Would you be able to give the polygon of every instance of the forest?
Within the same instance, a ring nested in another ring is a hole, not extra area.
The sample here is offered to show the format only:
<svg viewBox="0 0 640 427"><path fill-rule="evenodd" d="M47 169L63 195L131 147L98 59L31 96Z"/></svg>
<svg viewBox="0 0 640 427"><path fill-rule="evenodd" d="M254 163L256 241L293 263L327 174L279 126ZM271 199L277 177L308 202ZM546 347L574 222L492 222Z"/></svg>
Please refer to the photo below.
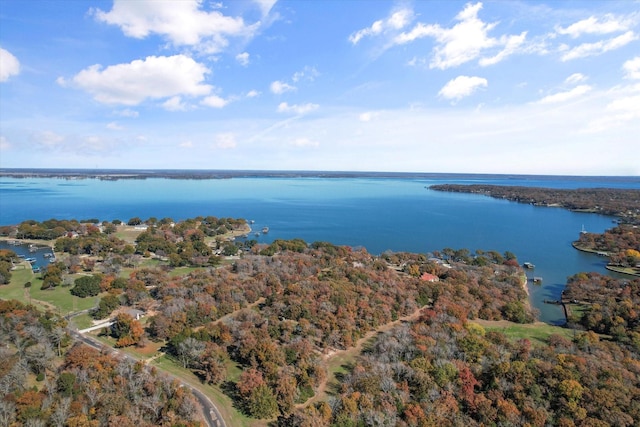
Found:
<svg viewBox="0 0 640 427"><path fill-rule="evenodd" d="M386 252L378 255L326 242L308 243L298 239L262 244L249 240L226 240L228 233L242 228L245 221L200 217L178 222L167 220L139 221L147 226L132 235L98 222L27 222L3 231L14 239L17 232L62 227L66 232L54 241L56 259L32 285L49 290L65 288L77 298L100 298L91 315L97 320L112 319L113 324L96 332L115 347L137 351L155 344L177 365L194 373L202 383L217 386L243 415L285 426L572 425L633 425L640 416L640 377L637 281L621 284L585 275L570 281L569 296L586 304L581 317L572 317L573 335L551 334L542 342L505 336L499 325L532 323L536 314L527 302L526 277L514 253L447 248L428 254ZM0 404L0 415L10 425L132 425L197 425L199 418L194 397L153 369L71 342L65 319L14 301L4 301L0 311L3 342L8 342L0 368L0 382L5 395ZM336 370L333 357L354 353ZM130 315L132 308L146 314L142 320Z"/></svg>
<svg viewBox="0 0 640 427"><path fill-rule="evenodd" d="M430 190L481 194L496 198L542 206L561 207L575 211L596 213L618 217L618 225L600 234L583 231L577 241L573 242L573 246L579 250L594 252L610 258L608 268L627 274L640 275L640 216L640 190L626 189L604 189L600 188L571 190L513 186L475 185L464 185L447 184L430 186Z"/></svg>
<svg viewBox="0 0 640 427"><path fill-rule="evenodd" d="M547 206L560 207L575 211L589 212L618 217L621 222L640 225L640 190L630 189L598 188L562 189L516 186L505 186L478 184L466 185L452 184L430 185L431 190L479 194L502 199L539 206Z"/></svg>
<svg viewBox="0 0 640 427"><path fill-rule="evenodd" d="M117 425L122 427L163 426L200 426L197 402L191 393L177 382L141 364L94 349L83 344L73 344L66 330L66 320L51 312L43 313L31 306L12 300L6 301L0 300L0 338L3 344L0 352L0 426L45 426L68 427Z"/></svg>

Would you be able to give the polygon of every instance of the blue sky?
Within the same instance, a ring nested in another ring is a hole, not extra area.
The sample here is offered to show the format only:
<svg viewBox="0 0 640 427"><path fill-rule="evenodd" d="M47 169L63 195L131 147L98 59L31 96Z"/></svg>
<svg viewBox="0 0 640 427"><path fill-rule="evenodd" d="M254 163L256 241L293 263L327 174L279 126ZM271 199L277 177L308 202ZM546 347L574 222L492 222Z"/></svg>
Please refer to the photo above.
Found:
<svg viewBox="0 0 640 427"><path fill-rule="evenodd" d="M383 171L550 174L573 175L640 175L640 1L503 1L493 2L348 0L344 1L68 0L0 0L0 167Z"/></svg>

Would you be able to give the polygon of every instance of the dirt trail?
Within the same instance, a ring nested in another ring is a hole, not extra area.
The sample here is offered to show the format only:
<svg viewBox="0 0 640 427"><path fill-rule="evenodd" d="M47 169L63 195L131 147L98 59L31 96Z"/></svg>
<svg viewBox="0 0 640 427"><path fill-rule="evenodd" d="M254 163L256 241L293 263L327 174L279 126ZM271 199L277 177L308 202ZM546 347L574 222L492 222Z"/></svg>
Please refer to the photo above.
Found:
<svg viewBox="0 0 640 427"><path fill-rule="evenodd" d="M413 313L383 325L367 333L358 340L354 346L346 349L337 350L333 350L321 356L327 366L334 360L338 358L346 359L351 358L361 353L364 344L377 334L386 332L404 322L409 322L418 319L422 311L426 306L416 309ZM335 375L327 375L327 377L321 382L316 391L315 395L305 402L296 405L297 408L302 408L317 402L322 401L327 399L327 395L326 390L329 383L336 381Z"/></svg>

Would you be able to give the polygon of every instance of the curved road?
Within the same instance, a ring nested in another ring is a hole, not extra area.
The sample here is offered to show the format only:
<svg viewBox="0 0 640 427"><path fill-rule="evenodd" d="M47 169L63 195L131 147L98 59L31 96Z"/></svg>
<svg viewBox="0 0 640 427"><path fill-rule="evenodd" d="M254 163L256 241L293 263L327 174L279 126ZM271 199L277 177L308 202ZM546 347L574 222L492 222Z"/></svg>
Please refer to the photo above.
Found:
<svg viewBox="0 0 640 427"><path fill-rule="evenodd" d="M189 388L201 405L205 422L211 427L226 427L224 420L216 407L210 399L202 392L191 384L169 373L162 371L165 375L177 380L185 387ZM68 329L71 336L77 341L79 341L97 350L102 351L106 349L109 353L115 354L135 362L141 361L141 360L115 349L105 345L97 340L91 337L82 334L76 330Z"/></svg>

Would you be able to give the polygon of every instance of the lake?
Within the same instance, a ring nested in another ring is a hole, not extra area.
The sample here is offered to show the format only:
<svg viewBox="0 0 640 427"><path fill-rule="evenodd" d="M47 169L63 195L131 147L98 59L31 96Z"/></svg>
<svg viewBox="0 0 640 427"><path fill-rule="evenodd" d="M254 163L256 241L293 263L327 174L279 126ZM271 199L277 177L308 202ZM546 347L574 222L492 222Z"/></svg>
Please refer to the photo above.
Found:
<svg viewBox="0 0 640 427"><path fill-rule="evenodd" d="M640 188L640 177L572 177L424 174L389 176L377 175L340 177L290 175L286 176L239 176L228 179L173 179L159 178L118 180L39 178L0 178L0 225L15 224L24 220L73 219L127 220L132 217L182 219L208 215L253 220L254 231L269 226L269 233L256 236L258 241L267 243L275 239L300 238L308 242L322 241L365 248L376 255L388 250L427 253L445 248L510 251L516 254L520 262L530 261L537 266L532 274L543 277L542 286L529 284L532 304L540 310L540 319L550 323L562 323L564 319L559 307L542 303L544 299L558 299L568 276L581 271L596 271L607 275L605 258L580 252L571 247L571 242L577 239L582 228L592 232L601 232L614 226L612 218L594 214L574 213L558 208L537 207L476 195L438 192L428 189L430 185L442 183L516 185L556 188L608 187L613 188Z"/></svg>

